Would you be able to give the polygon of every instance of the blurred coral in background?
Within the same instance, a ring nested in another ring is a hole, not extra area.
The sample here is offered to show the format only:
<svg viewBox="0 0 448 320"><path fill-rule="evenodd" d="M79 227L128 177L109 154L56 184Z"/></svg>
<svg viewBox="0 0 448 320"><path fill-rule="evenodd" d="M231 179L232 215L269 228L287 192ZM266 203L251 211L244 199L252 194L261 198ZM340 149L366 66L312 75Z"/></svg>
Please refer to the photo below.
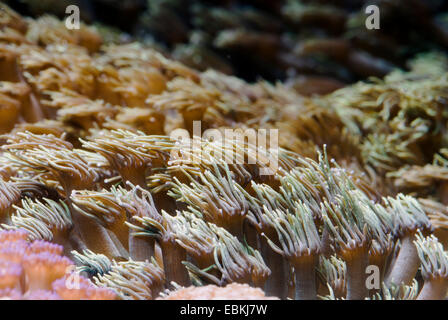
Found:
<svg viewBox="0 0 448 320"><path fill-rule="evenodd" d="M195 0L183 7L180 1L78 1L85 21L78 30L68 30L56 16L47 15L53 1L22 1L13 7L35 17L27 17L0 3L0 224L0 295L12 299L243 299L445 299L448 287L448 242L447 152L448 62L442 11L444 3L414 1L411 13L401 1L380 1L384 29L370 33L359 22L363 2L341 0L336 6L324 2L278 1L254 1L244 6L237 1L217 1L209 7ZM259 146L243 139L211 140L202 135L208 128L222 134L228 130L278 130L278 142ZM123 12L122 25L107 26L111 21L102 21L95 6L104 6L106 12ZM378 287L366 287L368 265L378 270ZM406 38L393 17L397 12L408 22ZM180 128L190 136L180 142L171 135ZM63 18L61 6L52 6L53 13ZM78 276L78 288L66 284ZM200 136L196 135L194 124L200 122ZM190 146L198 146L199 156Z"/></svg>

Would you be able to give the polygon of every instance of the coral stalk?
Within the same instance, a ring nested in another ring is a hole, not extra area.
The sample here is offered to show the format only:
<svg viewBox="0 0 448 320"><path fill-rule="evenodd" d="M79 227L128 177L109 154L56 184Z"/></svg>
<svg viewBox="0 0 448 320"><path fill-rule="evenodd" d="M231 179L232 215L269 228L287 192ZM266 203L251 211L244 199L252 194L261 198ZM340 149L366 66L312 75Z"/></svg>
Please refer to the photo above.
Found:
<svg viewBox="0 0 448 320"><path fill-rule="evenodd" d="M272 272L271 276L266 280L265 290L266 294L278 297L281 299L285 299L287 296L287 286L288 274L289 268L285 266L286 262L284 258L279 254L272 250L265 238L260 239L261 245L261 252L265 260L268 267Z"/></svg>
<svg viewBox="0 0 448 320"><path fill-rule="evenodd" d="M189 275L187 269L183 266L182 262L187 260L186 250L178 245L177 243L169 241L162 241L160 244L162 250L163 256L163 264L165 275L166 283L166 287L171 287L171 282L173 281L182 286L188 286L191 284Z"/></svg>
<svg viewBox="0 0 448 320"><path fill-rule="evenodd" d="M351 258L347 258L345 259L347 270L347 300L362 300L368 296L368 292L366 284L366 269L368 265L368 252L365 247L361 247L356 249L351 253L350 252Z"/></svg>
<svg viewBox="0 0 448 320"><path fill-rule="evenodd" d="M295 300L313 300L317 299L316 281L315 272L317 257L313 255L306 257L304 257L293 264L294 265L295 283Z"/></svg>
<svg viewBox="0 0 448 320"><path fill-rule="evenodd" d="M436 279L425 282L425 283L417 298L417 300L442 300L446 298L448 285L448 279L444 278L446 279Z"/></svg>
<svg viewBox="0 0 448 320"><path fill-rule="evenodd" d="M415 236L415 232L414 234L410 234L401 239L401 246L397 257L394 263L390 272L385 281L388 286L393 283L397 285L405 284L408 285L411 283L418 270L420 263L416 248L414 244Z"/></svg>

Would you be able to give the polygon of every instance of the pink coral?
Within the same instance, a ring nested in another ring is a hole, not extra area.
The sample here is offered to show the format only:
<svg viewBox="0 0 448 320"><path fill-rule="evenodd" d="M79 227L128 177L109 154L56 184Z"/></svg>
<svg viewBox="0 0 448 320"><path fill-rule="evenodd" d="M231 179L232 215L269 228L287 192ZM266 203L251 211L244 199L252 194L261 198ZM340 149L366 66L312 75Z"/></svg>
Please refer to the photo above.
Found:
<svg viewBox="0 0 448 320"><path fill-rule="evenodd" d="M24 230L0 231L0 299L12 299L17 300L21 299L32 300L58 300L63 299L70 300L81 299L104 300L110 300L115 299L116 295L113 291L105 288L99 288L95 286L88 280L77 274L73 273L74 265L72 261L66 257L62 256L63 248L59 245L40 240L30 242L26 242L27 234ZM69 277L76 278L78 286L72 286L67 285Z"/></svg>
<svg viewBox="0 0 448 320"><path fill-rule="evenodd" d="M276 300L276 297L267 297L261 289L251 287L246 284L232 283L224 287L219 287L214 285L210 285L199 287L192 286L187 288L182 288L172 292L162 300Z"/></svg>

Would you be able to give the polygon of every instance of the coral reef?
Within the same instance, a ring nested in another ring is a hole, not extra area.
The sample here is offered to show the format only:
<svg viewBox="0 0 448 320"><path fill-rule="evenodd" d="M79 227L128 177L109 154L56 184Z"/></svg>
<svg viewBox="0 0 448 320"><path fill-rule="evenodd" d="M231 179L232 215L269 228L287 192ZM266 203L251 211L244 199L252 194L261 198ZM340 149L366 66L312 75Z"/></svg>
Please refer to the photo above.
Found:
<svg viewBox="0 0 448 320"><path fill-rule="evenodd" d="M34 20L24 18L0 3L0 143L0 275L1 295L14 299L181 299L243 298L320 299L445 299L448 287L446 241L448 237L446 184L447 156L447 58L437 51L417 57L410 64L410 71L394 70L385 77L347 86L326 95L309 97L282 83L273 84L263 80L251 83L215 70L197 71L142 43L106 44L96 28L85 25L70 33L57 18L45 16ZM239 32L220 35L221 44L234 45L249 37L254 44L260 36ZM80 288L67 288L66 268L74 268L74 260ZM255 144L248 135L253 132L267 133L271 136L257 139ZM378 280L368 286L369 268L373 266ZM234 23L224 12L210 12L222 18L218 22ZM291 11L303 15L315 20L311 12ZM227 138L228 131L242 134Z"/></svg>
<svg viewBox="0 0 448 320"><path fill-rule="evenodd" d="M447 7L446 1L402 0L346 0L342 1L326 0L286 0L264 1L242 0L88 0L74 0L69 3L78 5L84 22L101 21L105 37L119 41L134 39L162 49L173 57L189 66L202 71L212 69L253 81L261 77L272 81L280 79L302 94L329 93L348 83L374 76L383 77L397 67L406 68L406 62L418 53L433 50L446 50L448 42ZM66 0L5 0L22 12L37 17L49 12L64 18L64 8L68 5ZM366 21L370 15L366 11L366 7L376 5L380 11L379 29L366 29ZM120 27L128 36L120 36L115 27ZM108 32L108 24L115 28Z"/></svg>

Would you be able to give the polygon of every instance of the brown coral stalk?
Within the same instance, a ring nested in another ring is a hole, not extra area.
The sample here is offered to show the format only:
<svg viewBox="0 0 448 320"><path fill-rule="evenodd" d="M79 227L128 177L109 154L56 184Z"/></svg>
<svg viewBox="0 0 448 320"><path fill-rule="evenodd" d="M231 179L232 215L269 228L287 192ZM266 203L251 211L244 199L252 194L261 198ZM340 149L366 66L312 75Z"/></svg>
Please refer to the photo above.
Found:
<svg viewBox="0 0 448 320"><path fill-rule="evenodd" d="M288 292L287 284L288 276L288 272L286 272L290 269L286 267L287 262L281 255L273 251L267 242L265 238L260 238L261 251L264 259L268 267L272 272L271 276L267 280L265 286L265 292L269 295L275 296L281 299L286 299Z"/></svg>
<svg viewBox="0 0 448 320"><path fill-rule="evenodd" d="M160 244L162 250L163 256L163 263L165 275L166 286L171 287L170 283L173 281L182 286L188 287L187 286L191 285L190 278L187 270L182 263L182 261L186 261L187 257L186 250L173 241L161 241Z"/></svg>
<svg viewBox="0 0 448 320"><path fill-rule="evenodd" d="M368 265L368 251L365 245L357 248L350 252L349 257L344 258L347 268L347 300L361 300L367 297L368 291L366 285L366 269Z"/></svg>
<svg viewBox="0 0 448 320"><path fill-rule="evenodd" d="M446 297L448 288L448 279L444 278L437 278L426 281L425 282L422 289L417 298L417 300L442 300Z"/></svg>
<svg viewBox="0 0 448 320"><path fill-rule="evenodd" d="M129 233L129 253L131 258L136 261L143 261L147 260L150 261L152 256L153 258L155 254L155 240L151 238L143 238Z"/></svg>
<svg viewBox="0 0 448 320"><path fill-rule="evenodd" d="M123 258L127 256L126 253L119 250L107 231L107 230L98 223L89 218L77 213L72 215L75 225L74 232L78 228L81 238L87 247L88 248L95 252L104 254L110 258Z"/></svg>
<svg viewBox="0 0 448 320"><path fill-rule="evenodd" d="M317 297L315 270L317 261L317 257L314 255L310 255L308 256L304 256L294 261L295 287L295 300L315 300Z"/></svg>
<svg viewBox="0 0 448 320"><path fill-rule="evenodd" d="M403 283L409 285L416 274L419 268L420 262L414 242L415 238L415 233L404 235L404 237L401 240L401 247L397 258L393 265L391 270L386 279L386 285L388 286L393 283L398 285Z"/></svg>

